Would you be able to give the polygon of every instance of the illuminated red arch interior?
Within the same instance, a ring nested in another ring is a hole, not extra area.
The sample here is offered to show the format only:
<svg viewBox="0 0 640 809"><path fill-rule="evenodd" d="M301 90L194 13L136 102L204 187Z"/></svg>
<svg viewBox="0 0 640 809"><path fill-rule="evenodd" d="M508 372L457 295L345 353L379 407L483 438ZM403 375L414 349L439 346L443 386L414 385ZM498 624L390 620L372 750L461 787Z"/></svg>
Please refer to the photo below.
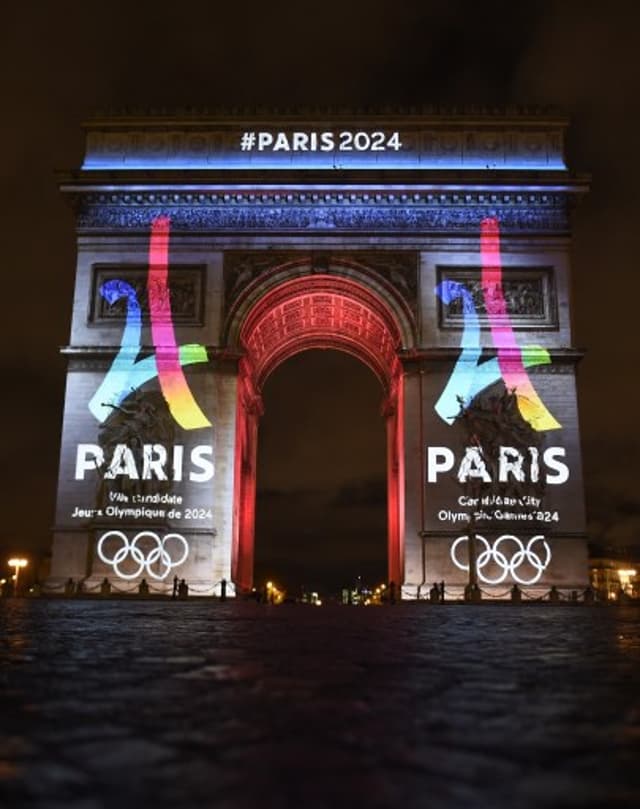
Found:
<svg viewBox="0 0 640 809"><path fill-rule="evenodd" d="M285 281L263 295L246 316L240 332L240 344L244 351L239 370L236 439L234 530L232 573L235 583L242 589L250 589L253 577L257 433L262 407L260 392L266 378L278 365L293 355L312 348L337 349L353 355L369 366L380 380L385 394L383 410L387 425L388 552L390 581L400 584L402 569L402 539L404 523L404 472L402 367L397 355L402 342L399 327L390 309L379 296L363 285L347 278L316 274Z"/></svg>

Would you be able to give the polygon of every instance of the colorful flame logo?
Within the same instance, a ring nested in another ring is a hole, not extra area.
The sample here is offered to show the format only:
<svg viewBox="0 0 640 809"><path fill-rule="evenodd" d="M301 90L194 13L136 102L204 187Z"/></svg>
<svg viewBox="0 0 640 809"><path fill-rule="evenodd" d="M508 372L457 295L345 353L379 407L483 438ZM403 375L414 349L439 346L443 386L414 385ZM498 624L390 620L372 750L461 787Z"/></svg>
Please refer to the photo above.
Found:
<svg viewBox="0 0 640 809"><path fill-rule="evenodd" d="M458 416L460 399L467 405L479 392L502 379L508 389L515 391L518 407L523 418L537 431L557 429L562 426L546 408L528 376L526 368L551 363L548 350L539 346L518 347L508 313L502 285L499 224L496 218L487 218L481 222L481 283L484 302L489 321L493 343L498 355L481 363L480 325L478 315L471 294L463 284L448 280L436 286L436 293L446 305L457 299L462 299L464 321L460 355L444 390L434 407L438 415L450 425Z"/></svg>
<svg viewBox="0 0 640 809"><path fill-rule="evenodd" d="M126 321L118 353L103 381L89 403L89 409L99 422L104 422L113 409L144 384L157 377L165 400L175 421L183 428L189 430L212 426L195 400L182 370L183 366L208 361L205 347L199 344L177 345L175 335L168 284L168 260L170 219L164 215L152 220L147 283L152 338L155 349L154 355L140 359L142 318L140 305L135 290L123 280L112 280L103 284L99 292L111 305L121 298L126 298L127 306Z"/></svg>

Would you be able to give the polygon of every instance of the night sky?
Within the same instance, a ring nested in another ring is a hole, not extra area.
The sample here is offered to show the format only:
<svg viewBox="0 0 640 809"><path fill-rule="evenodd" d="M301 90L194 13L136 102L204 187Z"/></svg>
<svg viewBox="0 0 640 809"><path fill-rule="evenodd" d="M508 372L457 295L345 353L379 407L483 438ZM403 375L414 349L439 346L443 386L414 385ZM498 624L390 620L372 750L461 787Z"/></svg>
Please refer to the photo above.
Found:
<svg viewBox="0 0 640 809"><path fill-rule="evenodd" d="M640 541L638 302L640 284L634 240L640 223L639 167L637 155L640 62L633 3L548 2L529 3L324 1L320 3L275 2L227 6L210 2L176 4L58 2L34 11L26 2L4 10L1 46L3 118L1 131L3 268L2 364L2 510L0 555L17 550L35 553L48 551L53 516L65 367L57 349L68 342L75 257L74 219L58 192L55 171L79 167L82 157L82 120L108 108L151 108L318 105L473 104L549 104L561 106L572 119L568 157L572 170L592 173L592 191L575 214L573 265L575 345L589 349L579 371L579 394L591 536L622 545ZM295 357L276 371L267 383L259 476L258 555L260 570L276 570L291 548L298 547L307 578L323 566L329 577L363 573L373 576L384 570L384 441L378 384L369 371L348 357L321 352ZM287 410L288 391L296 384L312 393L301 409Z"/></svg>

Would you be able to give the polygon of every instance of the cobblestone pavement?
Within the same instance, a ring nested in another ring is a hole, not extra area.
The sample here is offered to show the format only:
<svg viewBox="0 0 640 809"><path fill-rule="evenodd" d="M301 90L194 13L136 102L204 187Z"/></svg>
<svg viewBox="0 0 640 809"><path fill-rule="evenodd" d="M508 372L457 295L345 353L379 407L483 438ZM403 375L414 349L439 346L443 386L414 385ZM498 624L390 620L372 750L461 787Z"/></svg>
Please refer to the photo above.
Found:
<svg viewBox="0 0 640 809"><path fill-rule="evenodd" d="M310 809L325 807L562 807L639 806L640 797L640 609L535 605L399 605L384 608L283 606L204 601L43 600L7 599L0 603L0 804L4 807L86 809L102 807L291 807Z"/></svg>

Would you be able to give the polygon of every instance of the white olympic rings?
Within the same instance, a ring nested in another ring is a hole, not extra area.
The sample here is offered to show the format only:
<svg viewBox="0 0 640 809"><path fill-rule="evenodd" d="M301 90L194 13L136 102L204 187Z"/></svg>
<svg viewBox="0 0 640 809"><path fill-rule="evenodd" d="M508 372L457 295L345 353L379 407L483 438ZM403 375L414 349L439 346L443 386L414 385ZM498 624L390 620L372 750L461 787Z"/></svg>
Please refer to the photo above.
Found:
<svg viewBox="0 0 640 809"><path fill-rule="evenodd" d="M131 580L139 577L144 571L152 578L160 581L165 579L173 568L182 564L187 558L189 551L188 543L182 535L175 533L168 533L162 540L155 532L148 530L141 531L130 541L124 532L116 530L111 530L102 535L97 545L97 553L101 560L107 564L112 566L116 575L125 580ZM108 537L116 537L122 541L122 546L110 558L106 556L103 550L103 546ZM168 540L175 540L183 545L183 553L177 561L173 560L165 546ZM129 556L139 567L132 573L123 573L120 566ZM144 551L138 546L138 542L145 537L149 537L155 542L155 546L145 555ZM158 562L167 569L160 573L153 572L152 565Z"/></svg>
<svg viewBox="0 0 640 809"><path fill-rule="evenodd" d="M484 545L484 549L477 555L476 564L478 576L485 584L501 584L509 576L518 583L524 585L532 585L538 582L551 560L551 551L548 543L543 535L537 535L531 538L525 546L518 537L508 534L500 536L492 545L485 537L475 533L475 538ZM459 560L456 554L461 543L468 542L468 536L464 535L457 538L451 546L451 559L458 568L465 571L469 571L468 556L466 563ZM501 574L494 578L484 575L481 570L493 561L501 570ZM529 564L535 571L531 578L524 578L517 575L516 570L524 563ZM517 547L509 559L503 550L498 549L504 542L513 542ZM544 559L531 547L537 542L541 542Z"/></svg>

